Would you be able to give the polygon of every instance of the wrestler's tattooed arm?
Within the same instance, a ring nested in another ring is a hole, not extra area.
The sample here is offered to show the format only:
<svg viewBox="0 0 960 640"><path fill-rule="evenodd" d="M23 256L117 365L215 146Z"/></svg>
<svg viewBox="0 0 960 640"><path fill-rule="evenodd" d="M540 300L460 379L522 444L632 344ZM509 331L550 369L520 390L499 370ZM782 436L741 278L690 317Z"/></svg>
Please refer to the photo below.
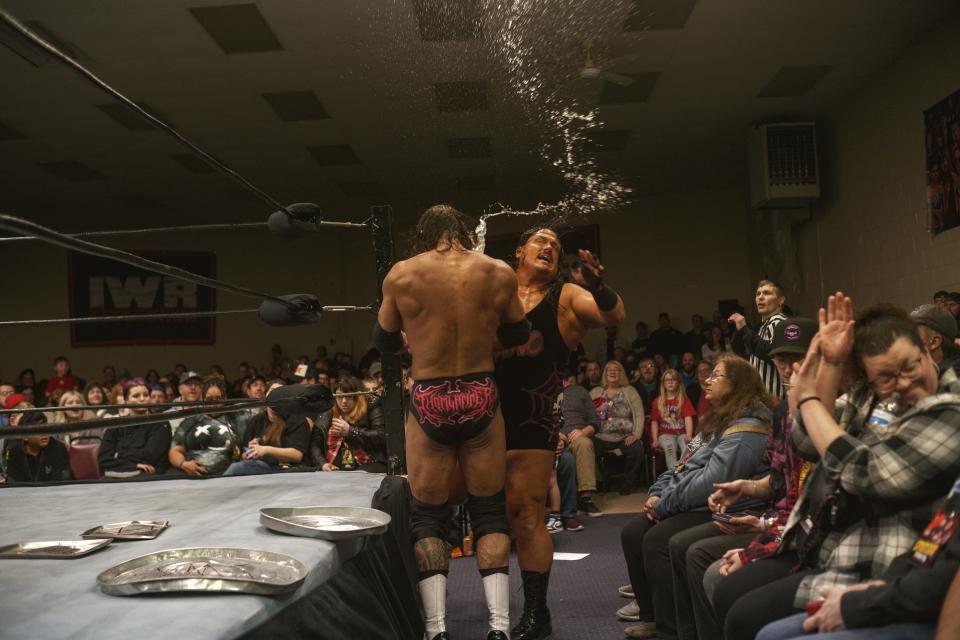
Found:
<svg viewBox="0 0 960 640"><path fill-rule="evenodd" d="M438 538L425 538L416 542L414 548L417 567L420 572L448 570L451 547L447 542Z"/></svg>

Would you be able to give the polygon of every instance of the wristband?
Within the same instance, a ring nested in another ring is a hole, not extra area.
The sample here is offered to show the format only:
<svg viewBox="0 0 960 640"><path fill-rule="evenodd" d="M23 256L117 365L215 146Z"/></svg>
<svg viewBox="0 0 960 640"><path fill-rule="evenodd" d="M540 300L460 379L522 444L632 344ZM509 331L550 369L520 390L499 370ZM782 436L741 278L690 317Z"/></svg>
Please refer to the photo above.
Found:
<svg viewBox="0 0 960 640"><path fill-rule="evenodd" d="M820 397L816 396L809 396L801 399L797 404L798 411L803 404L809 401L822 401Z"/></svg>
<svg viewBox="0 0 960 640"><path fill-rule="evenodd" d="M616 292L606 285L601 283L598 289L591 291L591 293L600 311L609 311L615 308L617 303L618 297Z"/></svg>

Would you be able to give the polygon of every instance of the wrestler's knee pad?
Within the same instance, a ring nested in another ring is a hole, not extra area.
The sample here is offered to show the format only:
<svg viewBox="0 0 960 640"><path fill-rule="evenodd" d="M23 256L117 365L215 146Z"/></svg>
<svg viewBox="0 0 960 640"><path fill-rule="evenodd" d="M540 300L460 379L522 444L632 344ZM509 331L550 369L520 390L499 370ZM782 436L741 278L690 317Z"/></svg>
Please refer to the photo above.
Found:
<svg viewBox="0 0 960 640"><path fill-rule="evenodd" d="M427 504L412 497L411 502L411 538L414 543L427 538L438 538L445 541L450 528L451 514L448 504L435 505Z"/></svg>
<svg viewBox="0 0 960 640"><path fill-rule="evenodd" d="M507 521L505 491L501 491L491 496L481 497L468 495L467 508L471 521L475 540L479 540L482 536L493 533L509 534L510 529Z"/></svg>

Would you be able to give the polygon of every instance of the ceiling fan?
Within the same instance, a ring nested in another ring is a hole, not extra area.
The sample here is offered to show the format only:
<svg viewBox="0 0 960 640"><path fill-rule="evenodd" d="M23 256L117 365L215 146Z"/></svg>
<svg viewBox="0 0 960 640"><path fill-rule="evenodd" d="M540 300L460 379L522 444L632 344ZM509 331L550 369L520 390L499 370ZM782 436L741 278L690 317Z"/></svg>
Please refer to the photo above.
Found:
<svg viewBox="0 0 960 640"><path fill-rule="evenodd" d="M589 39L584 42L585 54L584 64L579 71L579 77L587 80L602 79L621 86L628 86L634 83L635 79L629 76L609 70L621 62L636 59L638 56L631 54L615 57L599 65L595 63L592 53L593 41Z"/></svg>

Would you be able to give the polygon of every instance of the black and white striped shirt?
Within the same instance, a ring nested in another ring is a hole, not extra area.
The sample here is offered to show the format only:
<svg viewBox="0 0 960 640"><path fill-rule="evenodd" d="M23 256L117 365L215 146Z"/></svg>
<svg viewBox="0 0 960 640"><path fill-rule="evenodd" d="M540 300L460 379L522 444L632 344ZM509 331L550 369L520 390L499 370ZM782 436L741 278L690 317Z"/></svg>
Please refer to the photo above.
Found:
<svg viewBox="0 0 960 640"><path fill-rule="evenodd" d="M775 365L770 358L765 355L757 355L748 342L747 346L749 355L749 361L758 371L767 391L776 397L782 399L784 395L783 385ZM759 339L768 344L772 343L775 330L778 324L787 318L783 313L775 313L765 320L757 332Z"/></svg>

